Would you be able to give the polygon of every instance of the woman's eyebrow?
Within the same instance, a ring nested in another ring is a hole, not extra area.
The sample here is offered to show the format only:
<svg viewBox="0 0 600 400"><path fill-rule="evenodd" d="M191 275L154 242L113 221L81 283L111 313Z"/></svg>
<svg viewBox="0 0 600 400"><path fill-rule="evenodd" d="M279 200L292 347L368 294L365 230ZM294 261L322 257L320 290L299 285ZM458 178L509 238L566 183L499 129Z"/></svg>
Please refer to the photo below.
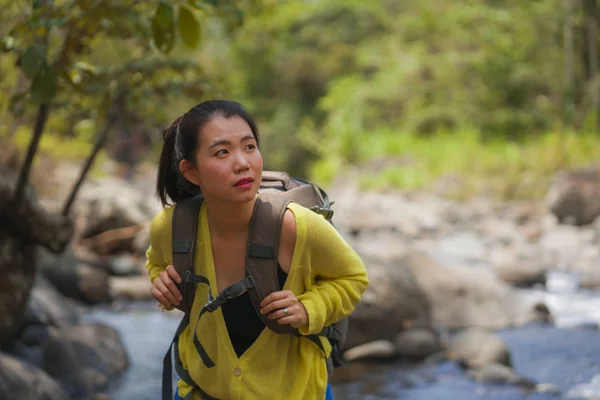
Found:
<svg viewBox="0 0 600 400"><path fill-rule="evenodd" d="M209 149L220 145L229 145L232 143L228 140L226 139L222 139L214 142L208 147ZM240 142L243 142L247 140L253 140L255 139L253 135L250 134L245 136L240 139Z"/></svg>

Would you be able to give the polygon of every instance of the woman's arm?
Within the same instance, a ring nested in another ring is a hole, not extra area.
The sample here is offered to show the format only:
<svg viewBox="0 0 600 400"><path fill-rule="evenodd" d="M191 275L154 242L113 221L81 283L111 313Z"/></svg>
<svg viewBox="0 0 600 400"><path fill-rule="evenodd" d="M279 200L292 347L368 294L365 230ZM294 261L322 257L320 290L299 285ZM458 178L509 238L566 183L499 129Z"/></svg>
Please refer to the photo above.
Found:
<svg viewBox="0 0 600 400"><path fill-rule="evenodd" d="M171 232L172 210L164 209L153 218L151 223L149 232L150 246L146 253L147 260L146 264L153 286L151 290L152 296L167 309L171 310L175 305L179 305L182 297L174 282L180 283L181 279L175 269L171 264Z"/></svg>
<svg viewBox="0 0 600 400"><path fill-rule="evenodd" d="M152 219L149 231L149 237L150 245L146 253L146 267L149 273L150 279L153 282L170 263L170 257L168 257L167 248L168 246L170 249L170 239L171 220L167 211L167 209L163 209Z"/></svg>
<svg viewBox="0 0 600 400"><path fill-rule="evenodd" d="M308 315L308 324L299 329L300 333L306 335L319 333L323 328L332 324L351 314L361 298L368 285L368 277L364 263L358 255L341 236L333 226L320 215L311 212L306 215L305 233L306 239L303 251L306 253L303 258L309 260L302 268L310 268L309 272L311 281L307 283L307 291L299 295L298 299L304 306Z"/></svg>

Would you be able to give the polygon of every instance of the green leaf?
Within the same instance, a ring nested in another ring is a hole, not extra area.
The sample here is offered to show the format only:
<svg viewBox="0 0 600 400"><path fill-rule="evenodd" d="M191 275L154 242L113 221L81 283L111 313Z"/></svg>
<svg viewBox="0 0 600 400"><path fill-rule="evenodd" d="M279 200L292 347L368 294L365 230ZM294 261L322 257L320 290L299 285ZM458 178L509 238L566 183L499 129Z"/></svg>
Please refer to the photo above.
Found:
<svg viewBox="0 0 600 400"><path fill-rule="evenodd" d="M207 9L201 4L203 3L196 0L188 0L187 3L189 5L199 10L205 11Z"/></svg>
<svg viewBox="0 0 600 400"><path fill-rule="evenodd" d="M26 76L30 79L34 78L42 68L42 67L46 65L45 58L45 50L43 46L39 45L32 45L25 50L22 55L21 63L21 67Z"/></svg>
<svg viewBox="0 0 600 400"><path fill-rule="evenodd" d="M192 48L196 48L200 40L201 32L200 25L193 12L188 6L182 5L180 8L178 18L178 24L179 32L183 41L188 47Z"/></svg>
<svg viewBox="0 0 600 400"><path fill-rule="evenodd" d="M175 26L172 6L164 3L161 3L158 8L156 13L152 21L152 29L153 39L156 46L163 53L168 54L174 46L175 40Z"/></svg>
<svg viewBox="0 0 600 400"><path fill-rule="evenodd" d="M219 0L188 0L187 3L193 7L202 10L206 10L206 8L204 4L207 4L213 7L218 7L219 3Z"/></svg>
<svg viewBox="0 0 600 400"><path fill-rule="evenodd" d="M164 2L161 2L158 7L155 14L153 22L156 22L160 27L164 29L168 29L170 25L174 24L174 10L171 5Z"/></svg>
<svg viewBox="0 0 600 400"><path fill-rule="evenodd" d="M34 101L41 103L46 103L53 99L56 94L57 86L57 77L55 72L45 64L44 65L32 81L30 93Z"/></svg>
<svg viewBox="0 0 600 400"><path fill-rule="evenodd" d="M7 35L6 36L2 36L0 39L0 46L2 51L7 52L12 51L15 47L16 41L14 37Z"/></svg>

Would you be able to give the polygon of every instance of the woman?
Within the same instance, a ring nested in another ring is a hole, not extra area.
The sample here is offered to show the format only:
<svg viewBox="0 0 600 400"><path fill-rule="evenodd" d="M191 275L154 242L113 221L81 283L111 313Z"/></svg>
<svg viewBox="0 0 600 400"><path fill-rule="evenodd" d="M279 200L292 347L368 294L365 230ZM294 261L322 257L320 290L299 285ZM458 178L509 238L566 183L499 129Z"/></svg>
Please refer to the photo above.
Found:
<svg viewBox="0 0 600 400"><path fill-rule="evenodd" d="M157 180L157 194L165 208L154 217L150 230L150 247L147 253L147 266L153 284L152 295L163 307L171 309L183 299L174 282L182 281L172 265L171 224L174 208L178 202L201 192L205 199L200 212L195 261L195 274L207 276L214 294L244 278L245 254L250 222L262 175L263 162L259 147L259 132L250 114L239 103L219 100L202 102L175 121L165 132ZM218 399L322 399L330 395L326 365L326 356L312 341L290 334L278 334L265 327L245 294L226 303L216 311L204 314L195 330L192 323L179 335L179 355L183 366L193 380L206 394ZM278 275L282 290L263 299L261 312L281 324L289 324L303 335L314 334L351 313L368 285L366 270L360 258L323 217L292 202L284 215L278 257L279 266ZM198 285L190 319L195 322L208 294L207 285ZM193 335L198 335L214 362L214 367L206 367L193 344ZM192 388L180 379L178 383L178 396L185 397ZM201 395L192 392L191 399L201 399ZM175 206L169 206L168 199L175 202Z"/></svg>

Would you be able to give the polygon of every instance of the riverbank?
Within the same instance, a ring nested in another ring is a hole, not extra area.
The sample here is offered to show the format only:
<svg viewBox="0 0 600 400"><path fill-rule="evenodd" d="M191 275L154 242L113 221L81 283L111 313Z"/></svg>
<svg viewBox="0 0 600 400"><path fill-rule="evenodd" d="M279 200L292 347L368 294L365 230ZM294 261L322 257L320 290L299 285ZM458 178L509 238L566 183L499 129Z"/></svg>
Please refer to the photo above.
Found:
<svg viewBox="0 0 600 400"><path fill-rule="evenodd" d="M427 399L442 400L465 399L475 400L484 399L509 400L527 399L544 400L564 399L579 400L600 398L600 333L597 328L600 321L599 308L600 292L573 290L575 282L572 278L559 274L550 280L555 288L562 287L562 291L528 290L529 294L553 297L560 308L551 307L552 311L557 311L555 325L535 324L523 327L499 330L498 334L505 340L514 358L514 368L519 374L556 387L561 393L529 393L515 386L477 382L470 378L458 364L452 361L429 365L420 363L412 364L393 362L352 363L336 373L338 377L344 377L345 383L338 382L334 384L335 399L354 400L413 399L418 400ZM130 369L117 381L113 382L107 393L115 400L155 400L161 388L162 359L179 321L179 314L160 313L153 302L124 303L116 309L104 306L96 307L87 314L86 320L103 322L115 327L120 333L131 359Z"/></svg>
<svg viewBox="0 0 600 400"><path fill-rule="evenodd" d="M348 379L337 381L335 388L338 398L404 398L413 394L430 398L447 393L458 393L464 398L527 396L526 392L514 385L512 376L535 381L535 396L548 396L546 389L557 390L562 398L569 398L580 385L594 385L597 360L566 358L569 336L581 338L572 351L595 354L598 334L592 328L598 325L600 251L597 245L600 238L600 222L581 227L562 224L541 202L506 202L483 198L465 201L454 201L428 192L364 191L352 180L339 178L327 190L334 204L336 227L365 260L372 283L352 318L347 351L374 342L384 345L385 356L379 347L378 362L372 363L373 353L352 354ZM77 204L77 233L68 252L60 258L51 258L40 265L42 275L62 287L63 295L77 297L96 304L86 309L85 321L101 321L115 328L128 354L129 367L118 380L111 380L107 391L114 399L155 398L160 390L162 359L178 322L176 313L159 313L155 303L149 299L149 281L143 265L143 254L148 246L148 222L159 208L152 194L151 179L139 179L132 182L112 178L89 181L85 184ZM447 331L458 334L473 327L488 329L493 342L503 342L515 364L503 367L509 383L498 387L474 379L488 367L498 368L497 364L477 364L468 358L454 358L447 342L431 334ZM436 341L407 365L407 337ZM536 376L532 371L550 364L552 359L561 359L569 381L561 381L556 374ZM450 360L424 365L421 361L440 348ZM534 340L546 341L549 347L539 351L527 344ZM544 328L534 335L527 333L531 323ZM532 367L524 368L523 359Z"/></svg>

